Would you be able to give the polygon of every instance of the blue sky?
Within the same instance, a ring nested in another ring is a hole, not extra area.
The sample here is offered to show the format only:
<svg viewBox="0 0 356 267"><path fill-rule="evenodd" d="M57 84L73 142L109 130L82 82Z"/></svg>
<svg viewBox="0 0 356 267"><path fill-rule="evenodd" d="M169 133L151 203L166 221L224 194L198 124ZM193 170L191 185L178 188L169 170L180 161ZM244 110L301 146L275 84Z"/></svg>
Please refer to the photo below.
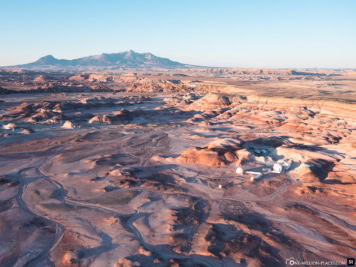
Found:
<svg viewBox="0 0 356 267"><path fill-rule="evenodd" d="M58 58L70 59L103 53L113 53L132 49L138 52L148 52L180 62L198 65L232 67L284 68L291 67L347 67L356 68L356 0L243 0L133 0L127 1L109 0L0 0L0 66L26 63L37 60L41 56L51 54Z"/></svg>

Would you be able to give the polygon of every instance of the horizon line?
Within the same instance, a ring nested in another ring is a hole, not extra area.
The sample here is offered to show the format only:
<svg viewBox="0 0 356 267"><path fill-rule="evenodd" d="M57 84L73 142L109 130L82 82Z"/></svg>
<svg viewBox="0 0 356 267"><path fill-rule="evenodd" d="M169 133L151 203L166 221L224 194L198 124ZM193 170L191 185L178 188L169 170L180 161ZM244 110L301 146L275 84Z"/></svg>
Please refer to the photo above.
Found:
<svg viewBox="0 0 356 267"><path fill-rule="evenodd" d="M356 66L354 67L300 67L296 66L284 67L252 67L230 66L208 66L186 63L182 63L181 61L177 60L171 60L170 58L166 57L158 56L150 52L138 52L132 49L128 49L130 50L126 50L117 52L103 52L99 54L94 54L86 56L70 58L71 59L62 58L58 58L53 55L54 54L49 54L39 57L37 60L27 63L18 64L14 65L10 65L0 66L0 68L15 68L19 66L24 65L30 64L35 62L42 58L50 56L58 60L69 60L67 61L78 59L95 56L107 54L109 55L114 54L116 54L132 52L139 54L150 54L161 58L168 59L172 61L177 62L184 65L188 65L195 67L206 68L210 68L233 69L274 69L278 70L301 69L321 69L328 70L326 69L337 70L356 70Z"/></svg>

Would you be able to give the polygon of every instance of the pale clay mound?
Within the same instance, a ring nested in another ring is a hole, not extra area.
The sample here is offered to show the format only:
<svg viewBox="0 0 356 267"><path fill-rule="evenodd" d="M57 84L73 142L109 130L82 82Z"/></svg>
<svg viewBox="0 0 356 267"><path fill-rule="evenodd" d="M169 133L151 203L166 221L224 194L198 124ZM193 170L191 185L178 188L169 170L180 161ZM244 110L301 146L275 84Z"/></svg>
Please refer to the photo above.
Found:
<svg viewBox="0 0 356 267"><path fill-rule="evenodd" d="M343 261L355 254L356 238L354 223L355 219L356 167L355 105L333 102L264 97L240 92L199 94L185 90L187 82L153 82L159 93L150 95L131 95L123 93L92 93L48 96L30 95L16 95L6 98L6 105L1 106L0 222L0 266L257 266L285 266L285 260L292 257L301 261ZM151 81L133 76L124 79L136 81L131 91L153 90ZM72 82L100 79L104 81L109 76L99 75L72 76ZM290 166L280 173L270 172L276 164ZM267 173L251 183L254 173ZM35 80L40 84L48 77L44 75ZM236 173L236 168L242 168L244 172Z"/></svg>
<svg viewBox="0 0 356 267"><path fill-rule="evenodd" d="M219 139L208 144L202 147L197 147L191 148L182 153L176 160L181 163L185 163L200 164L210 166L225 166L229 163L237 161L238 157L237 150L241 149L241 141L233 139Z"/></svg>

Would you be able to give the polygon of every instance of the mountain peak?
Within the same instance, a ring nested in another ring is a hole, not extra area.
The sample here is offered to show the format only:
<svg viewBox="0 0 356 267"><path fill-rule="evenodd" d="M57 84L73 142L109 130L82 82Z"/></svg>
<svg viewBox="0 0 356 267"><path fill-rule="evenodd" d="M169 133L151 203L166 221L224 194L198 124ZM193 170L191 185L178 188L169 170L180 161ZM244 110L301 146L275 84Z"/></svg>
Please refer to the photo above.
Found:
<svg viewBox="0 0 356 267"><path fill-rule="evenodd" d="M107 53L74 59L73 60L57 59L51 55L47 55L32 63L17 66L15 67L30 68L45 68L49 67L64 68L94 68L98 67L102 68L111 69L125 68L130 69L146 69L159 68L164 69L181 68L185 68L190 66L177 62L173 61L167 58L158 57L150 53L139 53L131 50L119 53L113 53L109 54Z"/></svg>
<svg viewBox="0 0 356 267"><path fill-rule="evenodd" d="M38 63L45 64L50 64L54 63L58 61L59 60L55 58L55 57L51 55L47 55L43 57L42 56L39 60L35 61Z"/></svg>
<svg viewBox="0 0 356 267"><path fill-rule="evenodd" d="M46 56L39 58L41 59L46 60L50 60L57 59L52 55L47 55Z"/></svg>
<svg viewBox="0 0 356 267"><path fill-rule="evenodd" d="M138 53L131 49L127 51L125 52L127 53L131 53L129 54L133 53L131 54L136 54Z"/></svg>

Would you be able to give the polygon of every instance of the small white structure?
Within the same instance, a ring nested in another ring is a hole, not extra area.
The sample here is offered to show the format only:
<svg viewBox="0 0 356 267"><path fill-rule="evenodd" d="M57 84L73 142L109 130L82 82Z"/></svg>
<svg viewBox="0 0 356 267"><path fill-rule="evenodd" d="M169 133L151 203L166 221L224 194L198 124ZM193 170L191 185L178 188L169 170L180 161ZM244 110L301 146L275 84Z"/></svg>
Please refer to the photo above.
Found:
<svg viewBox="0 0 356 267"><path fill-rule="evenodd" d="M283 167L281 164L277 163L276 162L273 166L273 171L274 173L278 173L278 174L282 173L284 168Z"/></svg>
<svg viewBox="0 0 356 267"><path fill-rule="evenodd" d="M244 174L244 169L241 167L239 167L236 169L236 173L242 175Z"/></svg>
<svg viewBox="0 0 356 267"><path fill-rule="evenodd" d="M219 183L219 189L223 188L222 187L221 183L220 185Z"/></svg>
<svg viewBox="0 0 356 267"><path fill-rule="evenodd" d="M287 162L285 161L279 161L273 165L272 169L267 170L267 172L264 168L262 172L249 171L245 171L242 167L238 167L236 170L236 173L242 175L246 173L247 174L257 175L255 177L251 177L250 180L250 181L254 182L253 181L258 179L267 174L274 173L280 174L289 170L293 162L294 161L288 160Z"/></svg>
<svg viewBox="0 0 356 267"><path fill-rule="evenodd" d="M252 172L245 172L247 173L254 174L258 174L254 177L252 177L251 176L250 181L254 182L253 181L258 179L262 177L264 173Z"/></svg>
<svg viewBox="0 0 356 267"><path fill-rule="evenodd" d="M275 173L279 173L279 174L283 172L287 172L290 168L292 163L294 163L290 160L287 161L287 162L283 160L284 161L279 161L273 165L273 167L272 172Z"/></svg>
<svg viewBox="0 0 356 267"><path fill-rule="evenodd" d="M251 177L250 180L250 181L254 182L253 181L260 178L265 173L250 171L246 171L247 174L251 174L256 175L255 177Z"/></svg>

